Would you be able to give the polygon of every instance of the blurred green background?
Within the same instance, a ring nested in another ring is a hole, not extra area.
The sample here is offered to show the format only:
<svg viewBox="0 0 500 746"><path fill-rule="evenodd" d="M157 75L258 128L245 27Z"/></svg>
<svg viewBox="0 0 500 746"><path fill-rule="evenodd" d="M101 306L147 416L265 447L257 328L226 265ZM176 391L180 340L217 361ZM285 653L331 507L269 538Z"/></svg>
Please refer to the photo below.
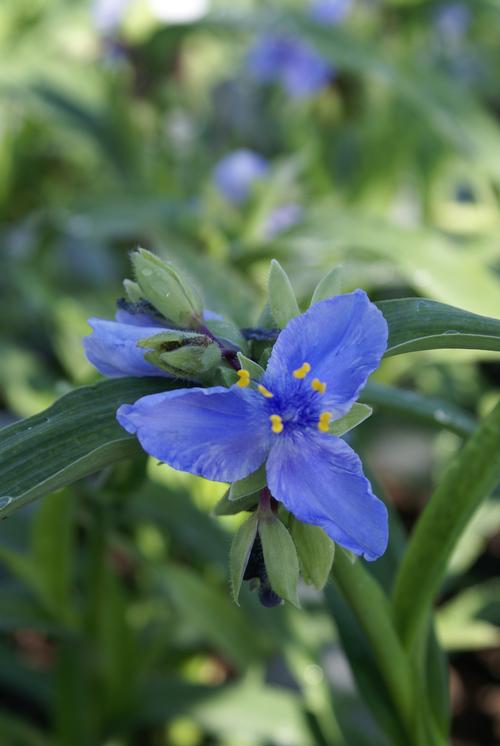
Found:
<svg viewBox="0 0 500 746"><path fill-rule="evenodd" d="M421 295L489 316L500 316L500 3L496 0L455 3L412 0L332 2L325 17L318 3L203 0L3 0L0 6L0 420L2 424L38 412L70 389L99 379L81 351L89 315L112 317L131 249L140 244L170 259L202 289L208 307L244 326L255 324L264 303L269 258L279 258L305 305L322 274L341 263L345 291L364 286L374 300ZM144 461L114 467L23 511L0 526L0 744L7 746L383 746L388 743L363 703L339 643L339 630L354 625L333 587L323 595L304 590L302 611L286 607L265 611L247 590L238 609L229 598L226 566L229 544L240 517L214 518L210 512L225 488ZM496 577L500 553L500 503L497 496L483 505L453 559L438 620L439 637L450 652L455 746L500 744L500 586ZM411 526L450 456L462 444L460 436L381 409L355 435L356 445L402 523ZM500 390L500 361L494 354L445 350L386 359L375 380L447 400L476 417L489 411ZM237 200L224 187L220 160L244 149L260 159L262 173ZM373 570L388 584L390 573L383 560Z"/></svg>

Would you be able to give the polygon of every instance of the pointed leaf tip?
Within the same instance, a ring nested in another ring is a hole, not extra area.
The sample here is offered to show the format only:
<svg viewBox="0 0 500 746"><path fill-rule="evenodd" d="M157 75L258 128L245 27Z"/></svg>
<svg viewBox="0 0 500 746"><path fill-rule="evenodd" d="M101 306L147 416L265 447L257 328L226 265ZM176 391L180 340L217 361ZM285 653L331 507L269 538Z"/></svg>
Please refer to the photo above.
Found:
<svg viewBox="0 0 500 746"><path fill-rule="evenodd" d="M269 307L276 323L280 328L284 328L289 321L300 314L300 310L296 298L295 294L288 276L277 260L272 259L271 264L268 289L269 301Z"/></svg>

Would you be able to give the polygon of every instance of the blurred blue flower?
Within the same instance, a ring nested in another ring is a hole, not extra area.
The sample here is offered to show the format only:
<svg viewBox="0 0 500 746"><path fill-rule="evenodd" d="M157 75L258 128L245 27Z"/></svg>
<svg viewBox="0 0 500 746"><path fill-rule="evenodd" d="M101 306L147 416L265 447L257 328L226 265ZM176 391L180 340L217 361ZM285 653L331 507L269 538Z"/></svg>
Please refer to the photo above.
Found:
<svg viewBox="0 0 500 746"><path fill-rule="evenodd" d="M331 64L305 42L299 39L277 35L264 35L250 51L248 58L248 69L250 73L257 81L265 83L275 82L281 84L291 97L300 98L311 96L329 84L334 72Z"/></svg>
<svg viewBox="0 0 500 746"><path fill-rule="evenodd" d="M291 321L278 337L263 378L255 384L244 370L239 372L239 382L228 389L223 387L183 389L143 397L132 405L122 405L117 412L118 421L129 433L136 434L145 451L176 469L199 475L211 480L230 482L244 478L266 462L267 483L273 496L301 521L321 526L334 541L369 560L374 560L385 551L388 538L387 513L385 506L375 496L362 470L360 459L345 441L329 433L329 423L348 412L371 373L378 367L387 343L387 325L383 316L361 289L351 293L322 301Z"/></svg>
<svg viewBox="0 0 500 746"><path fill-rule="evenodd" d="M313 20L322 24L329 24L333 25L342 22L349 12L352 5L352 0L313 0L310 13Z"/></svg>
<svg viewBox="0 0 500 746"><path fill-rule="evenodd" d="M302 207L298 204L294 203L286 203L273 209L268 216L264 226L264 233L267 238L271 239L292 227L298 223L302 217L303 211Z"/></svg>
<svg viewBox="0 0 500 746"><path fill-rule="evenodd" d="M137 342L158 333L164 326L159 320L146 313L131 313L123 309L119 309L116 314L115 321L96 318L91 318L87 321L94 331L83 340L85 354L90 363L102 374L109 377L140 376L163 376L168 375L144 358L145 350L138 347Z"/></svg>
<svg viewBox="0 0 500 746"><path fill-rule="evenodd" d="M215 167L213 176L215 185L228 201L235 204L240 204L247 199L254 183L265 176L269 169L268 161L260 155L248 149L239 149L222 158Z"/></svg>
<svg viewBox="0 0 500 746"><path fill-rule="evenodd" d="M115 31L120 24L124 15L131 3L131 0L94 0L92 7L92 15L96 28L102 33L109 34Z"/></svg>
<svg viewBox="0 0 500 746"><path fill-rule="evenodd" d="M460 41L467 32L469 27L471 17L470 10L463 3L457 2L444 5L438 9L435 19L436 29L441 36L449 41L454 42Z"/></svg>

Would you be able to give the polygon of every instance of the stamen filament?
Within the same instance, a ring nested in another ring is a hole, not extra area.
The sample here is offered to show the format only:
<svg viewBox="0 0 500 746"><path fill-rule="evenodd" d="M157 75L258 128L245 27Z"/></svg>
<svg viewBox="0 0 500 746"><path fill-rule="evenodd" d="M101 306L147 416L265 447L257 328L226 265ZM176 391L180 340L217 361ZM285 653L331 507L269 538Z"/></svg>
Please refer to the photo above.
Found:
<svg viewBox="0 0 500 746"><path fill-rule="evenodd" d="M272 426L271 428L274 433L278 434L282 432L284 428L283 422L281 416L276 414L274 414L269 416Z"/></svg>
<svg viewBox="0 0 500 746"><path fill-rule="evenodd" d="M308 362L304 362L301 367L293 371L293 376L298 379L302 379L305 378L310 371L311 370L311 366Z"/></svg>
<svg viewBox="0 0 500 746"><path fill-rule="evenodd" d="M248 387L250 383L250 374L248 370L242 369L237 371L237 374L239 379L236 384L240 387Z"/></svg>
<svg viewBox="0 0 500 746"><path fill-rule="evenodd" d="M329 431L329 424L332 418L332 413L327 411L321 413L319 419L318 424L318 428L321 432L325 432L325 433Z"/></svg>
<svg viewBox="0 0 500 746"><path fill-rule="evenodd" d="M259 384L257 387L258 391L266 398L273 398L273 394L265 387L263 385Z"/></svg>
<svg viewBox="0 0 500 746"><path fill-rule="evenodd" d="M320 394L324 394L326 390L327 386L327 384L321 381L317 378L314 378L311 384L311 388L315 391L319 392Z"/></svg>

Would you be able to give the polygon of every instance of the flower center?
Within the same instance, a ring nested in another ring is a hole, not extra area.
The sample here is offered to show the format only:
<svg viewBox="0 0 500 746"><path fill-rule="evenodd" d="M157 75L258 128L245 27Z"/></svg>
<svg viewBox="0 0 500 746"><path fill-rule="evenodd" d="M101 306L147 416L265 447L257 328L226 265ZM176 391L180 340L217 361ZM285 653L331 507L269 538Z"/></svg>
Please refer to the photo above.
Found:
<svg viewBox="0 0 500 746"><path fill-rule="evenodd" d="M318 398L325 394L327 387L326 383L315 377L309 385L306 380L311 372L312 367L306 360L301 366L292 372L292 376L299 381L305 381L301 386L291 386L290 396L285 399L281 396L277 396L262 384L257 384L256 389L265 399L269 400L269 419L272 432L277 435L282 433L288 427L304 428L315 427L321 432L327 433L333 414L329 411L322 411ZM238 386L247 388L251 383L250 373L244 369L238 372Z"/></svg>

